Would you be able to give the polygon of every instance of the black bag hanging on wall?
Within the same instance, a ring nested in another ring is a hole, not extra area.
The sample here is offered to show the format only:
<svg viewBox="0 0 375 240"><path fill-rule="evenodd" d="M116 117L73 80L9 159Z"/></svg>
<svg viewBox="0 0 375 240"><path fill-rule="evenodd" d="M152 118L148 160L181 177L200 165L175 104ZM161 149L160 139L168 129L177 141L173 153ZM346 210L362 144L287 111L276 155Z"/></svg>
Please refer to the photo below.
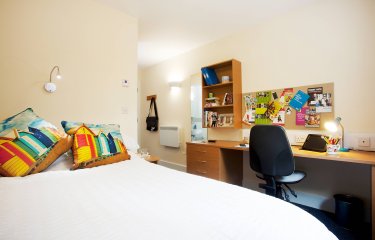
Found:
<svg viewBox="0 0 375 240"><path fill-rule="evenodd" d="M149 111L149 113L146 119L147 128L145 128L149 131L157 131L158 129L158 115L156 103L155 98L152 98L151 101ZM150 116L152 111L152 107L153 105L154 109L155 116Z"/></svg>

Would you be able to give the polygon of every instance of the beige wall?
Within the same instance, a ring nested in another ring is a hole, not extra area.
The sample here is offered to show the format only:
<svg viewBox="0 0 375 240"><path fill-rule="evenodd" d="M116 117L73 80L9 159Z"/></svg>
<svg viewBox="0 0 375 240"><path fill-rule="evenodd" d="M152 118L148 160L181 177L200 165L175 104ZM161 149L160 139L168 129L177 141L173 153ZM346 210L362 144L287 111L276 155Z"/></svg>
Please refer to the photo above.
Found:
<svg viewBox="0 0 375 240"><path fill-rule="evenodd" d="M137 20L122 13L90 0L59 0L55 1L45 0L1 0L0 5L0 100L1 104L0 113L0 120L10 116L28 107L32 107L37 114L60 127L60 120L68 120L100 123L115 123L120 124L123 132L137 139L137 77L137 37L138 31ZM50 72L54 65L60 65L63 80L57 82L57 91L52 94L45 92L43 88L44 83L48 81ZM130 85L127 89L121 87L121 79L130 79ZM127 108L129 114L121 114L121 107Z"/></svg>
<svg viewBox="0 0 375 240"><path fill-rule="evenodd" d="M335 90L335 114L342 117L347 133L365 133L374 136L375 132L374 120L375 116L372 97L375 89L375 0L329 0L319 2L268 21L251 29L212 43L142 71L140 75L142 89L141 94L140 133L142 146L148 148L151 153L158 154L165 161L175 164L185 165L185 145L183 140L180 151L159 146L158 133L146 132L144 120L147 112L146 94L157 94L161 124L171 123L181 125L185 130L185 140L189 141L189 81L194 74L199 73L201 67L232 58L240 60L242 65L243 92L246 92L329 82L334 82ZM292 201L334 212L333 193L347 193L356 195L365 201L366 215L369 220L371 194L370 187L370 168L356 164L326 163L322 161L307 159L297 159L296 167L307 172L307 179L293 187L299 194L298 200L292 197ZM180 96L172 96L167 85L168 77L171 72L179 72L183 77L184 81ZM209 131L209 137L219 139L241 139L243 130L230 131L219 129ZM257 190L259 181L251 171L247 160L243 162L244 170L243 186ZM247 129L244 135L248 135Z"/></svg>
<svg viewBox="0 0 375 240"><path fill-rule="evenodd" d="M144 120L147 112L147 103L144 97L149 94L157 94L160 114L160 121L162 125L169 123L178 124L185 129L189 129L189 82L190 76L199 72L201 67L207 65L233 58L242 61L243 87L243 92L289 87L328 82L335 82L335 114L343 118L347 132L358 132L375 133L375 128L372 120L375 116L372 97L375 86L375 30L374 26L375 18L375 2L368 0L333 0L322 1L268 21L253 28L181 55L157 65L143 70L140 77L142 86L141 97L140 129L141 145L150 149L151 153L158 153L164 160L185 165L184 144L178 153L175 149L171 149L160 147L157 133L146 132ZM167 84L168 76L173 72L180 73L184 81L181 95L172 97ZM229 132L211 131L210 136L215 135L216 138L228 138ZM230 134L230 138L241 138L242 134L237 131Z"/></svg>

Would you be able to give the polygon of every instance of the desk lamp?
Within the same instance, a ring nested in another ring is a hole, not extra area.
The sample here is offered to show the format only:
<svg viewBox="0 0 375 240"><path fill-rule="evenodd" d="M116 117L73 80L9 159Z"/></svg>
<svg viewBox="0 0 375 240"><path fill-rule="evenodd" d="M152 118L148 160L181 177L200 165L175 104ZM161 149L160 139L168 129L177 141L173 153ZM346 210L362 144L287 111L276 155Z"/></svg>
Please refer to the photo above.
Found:
<svg viewBox="0 0 375 240"><path fill-rule="evenodd" d="M341 143L341 147L339 151L344 152L348 152L349 150L349 149L344 147L344 128L342 124L341 123L341 117L337 117L334 121L327 122L325 123L325 127L328 131L333 132L337 132L338 128L339 125L341 129L341 136L342 134Z"/></svg>

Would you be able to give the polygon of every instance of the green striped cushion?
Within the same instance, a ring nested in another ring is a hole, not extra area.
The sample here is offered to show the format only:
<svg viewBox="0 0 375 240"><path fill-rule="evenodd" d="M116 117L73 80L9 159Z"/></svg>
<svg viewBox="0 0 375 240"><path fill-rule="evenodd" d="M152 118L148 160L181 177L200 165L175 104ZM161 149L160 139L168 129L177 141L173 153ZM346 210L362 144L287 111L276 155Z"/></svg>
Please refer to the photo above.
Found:
<svg viewBox="0 0 375 240"><path fill-rule="evenodd" d="M43 170L51 164L57 158L55 153L61 154L67 150L65 144L59 144L62 140L66 141L64 133L59 131L55 126L36 115L31 108L29 108L21 112L0 122L0 174L3 176L23 176ZM43 166L42 168L38 166Z"/></svg>

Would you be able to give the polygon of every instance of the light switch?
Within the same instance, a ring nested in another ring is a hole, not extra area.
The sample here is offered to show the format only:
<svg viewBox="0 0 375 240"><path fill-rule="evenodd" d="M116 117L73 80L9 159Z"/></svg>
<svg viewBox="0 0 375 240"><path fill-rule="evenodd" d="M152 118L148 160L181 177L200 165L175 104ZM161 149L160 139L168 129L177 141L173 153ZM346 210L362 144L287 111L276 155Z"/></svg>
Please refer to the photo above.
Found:
<svg viewBox="0 0 375 240"><path fill-rule="evenodd" d="M121 109L121 113L124 114L128 114L128 108L126 106L122 106Z"/></svg>

